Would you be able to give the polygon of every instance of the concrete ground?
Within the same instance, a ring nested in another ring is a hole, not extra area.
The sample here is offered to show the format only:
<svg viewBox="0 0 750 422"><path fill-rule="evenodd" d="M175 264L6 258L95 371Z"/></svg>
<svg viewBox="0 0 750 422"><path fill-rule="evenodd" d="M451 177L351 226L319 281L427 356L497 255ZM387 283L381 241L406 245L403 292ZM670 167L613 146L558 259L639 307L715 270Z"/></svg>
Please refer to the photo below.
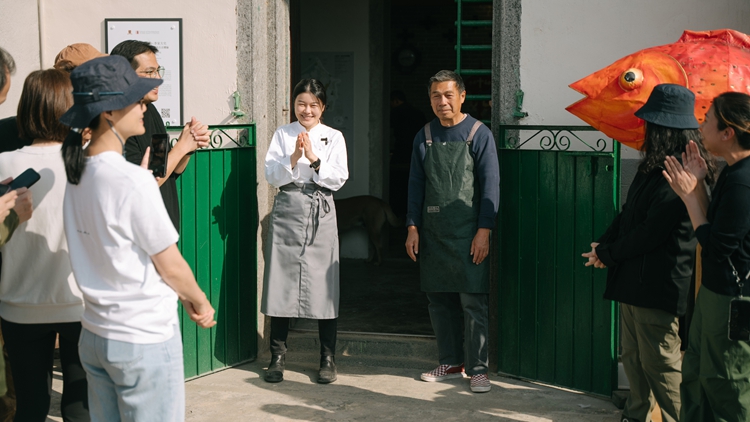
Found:
<svg viewBox="0 0 750 422"><path fill-rule="evenodd" d="M492 391L477 395L469 390L469 379L456 379L440 383L427 383L418 379L421 373L432 368L438 358L424 294L419 290L417 265L408 260L394 245L387 256L387 262L378 268L358 260L342 260L341 313L337 348L338 380L330 385L317 385L318 354L317 325L316 321L298 320L290 334L285 381L271 385L261 379L270 356L263 356L257 361L186 382L186 420L217 422L246 421L400 421L404 420L455 421L477 420L546 422L551 421L619 421L620 412L609 400L567 390L491 375ZM48 421L62 421L59 409L62 376L57 367L53 382L53 402ZM395 233L393 243L403 249L403 236Z"/></svg>
<svg viewBox="0 0 750 422"><path fill-rule="evenodd" d="M432 421L511 421L546 422L619 421L620 412L610 401L580 393L492 375L492 390L487 393L477 394L470 392L468 379L456 379L438 383L427 383L419 380L420 370L338 364L340 371L337 382L327 385L317 384L317 365L313 362L288 362L284 382L277 384L269 384L262 380L267 358L262 363L258 361L186 382L186 420L198 422L265 421L401 421L418 419ZM56 371L53 381L53 404L47 421L62 421L59 408L62 387L61 374Z"/></svg>
<svg viewBox="0 0 750 422"><path fill-rule="evenodd" d="M186 421L228 422L235 421L398 421L419 419L430 421L524 421L528 422L619 421L619 412L610 401L577 392L491 375L492 389L489 393L475 394L470 392L468 379L455 379L440 383L427 383L419 380L420 370L339 364L340 373L337 382L327 385L316 384L317 366L315 362L288 362L284 382L270 385L261 379L268 359L257 361L186 382ZM59 410L62 381L61 373L56 369L53 381L53 401L48 422L62 421Z"/></svg>
<svg viewBox="0 0 750 422"><path fill-rule="evenodd" d="M544 422L551 421L619 421L619 412L610 401L579 393L491 375L493 388L489 393L477 394L470 392L468 379L456 379L440 383L427 383L418 379L421 371L382 367L361 366L340 364L338 381L328 385L317 384L317 362L288 362L284 382L270 385L262 379L267 360L255 362L186 382L187 421L322 421L327 420L350 421L393 421L412 420L457 421L476 420Z"/></svg>

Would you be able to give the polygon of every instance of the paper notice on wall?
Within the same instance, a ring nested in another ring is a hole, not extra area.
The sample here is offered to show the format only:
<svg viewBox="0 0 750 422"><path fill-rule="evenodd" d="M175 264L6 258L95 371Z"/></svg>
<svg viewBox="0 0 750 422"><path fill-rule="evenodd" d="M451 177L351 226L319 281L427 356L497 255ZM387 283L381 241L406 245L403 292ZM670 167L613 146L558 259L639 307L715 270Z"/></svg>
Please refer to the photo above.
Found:
<svg viewBox="0 0 750 422"><path fill-rule="evenodd" d="M108 53L121 42L127 40L136 40L149 42L159 50L156 54L157 62L165 69L162 84L159 88L159 99L154 104L161 116L166 126L183 126L182 99L182 80L181 31L182 19L143 20L131 19L105 19L106 33L106 52Z"/></svg>

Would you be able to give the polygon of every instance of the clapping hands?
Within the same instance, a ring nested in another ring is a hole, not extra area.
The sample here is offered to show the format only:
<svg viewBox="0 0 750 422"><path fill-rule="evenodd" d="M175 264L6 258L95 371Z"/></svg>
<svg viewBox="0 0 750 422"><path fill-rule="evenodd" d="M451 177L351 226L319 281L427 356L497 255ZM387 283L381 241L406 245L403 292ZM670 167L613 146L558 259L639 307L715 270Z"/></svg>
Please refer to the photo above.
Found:
<svg viewBox="0 0 750 422"><path fill-rule="evenodd" d="M691 140L687 146L686 151L682 155L682 164L673 156L666 157L664 165L665 169L662 173L665 178L677 195L683 199L694 191L698 183L705 179L708 170L706 162L700 154L697 144Z"/></svg>

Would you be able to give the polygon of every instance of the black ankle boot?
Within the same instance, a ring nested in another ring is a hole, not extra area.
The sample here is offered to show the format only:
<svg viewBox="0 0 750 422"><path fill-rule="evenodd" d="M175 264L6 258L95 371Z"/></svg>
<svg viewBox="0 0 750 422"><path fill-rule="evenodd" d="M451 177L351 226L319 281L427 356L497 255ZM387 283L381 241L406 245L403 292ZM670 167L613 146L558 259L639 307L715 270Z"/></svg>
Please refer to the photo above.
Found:
<svg viewBox="0 0 750 422"><path fill-rule="evenodd" d="M264 381L271 383L277 383L283 381L283 376L285 365L285 355L272 355L271 361L264 377Z"/></svg>
<svg viewBox="0 0 750 422"><path fill-rule="evenodd" d="M335 362L333 356L321 356L320 367L319 374L318 383L324 384L331 383L337 380L337 372Z"/></svg>

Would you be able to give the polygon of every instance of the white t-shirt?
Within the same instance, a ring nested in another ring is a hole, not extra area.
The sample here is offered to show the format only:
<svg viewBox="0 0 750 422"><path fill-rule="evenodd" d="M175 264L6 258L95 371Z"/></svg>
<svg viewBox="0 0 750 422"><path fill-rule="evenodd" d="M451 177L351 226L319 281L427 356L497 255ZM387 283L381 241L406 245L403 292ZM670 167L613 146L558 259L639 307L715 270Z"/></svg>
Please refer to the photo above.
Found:
<svg viewBox="0 0 750 422"><path fill-rule="evenodd" d="M0 317L8 321L25 324L79 322L83 309L83 301L71 269L61 210L67 182L61 152L61 143L48 146L28 146L18 150L0 154L0 181L10 177L16 177L28 168L32 168L40 174L40 180L31 188L34 210L30 220L18 226L9 242L0 249L3 259L0 280Z"/></svg>
<svg viewBox="0 0 750 422"><path fill-rule="evenodd" d="M265 172L267 181L276 188L293 182L299 185L312 182L336 192L342 187L348 178L347 152L344 138L341 132L337 130L320 123L313 127L308 133L314 153L322 161L317 174L310 166L310 162L303 154L293 170L291 166L291 156L294 152L296 147L297 135L307 131L298 121L278 127L274 134L265 159Z"/></svg>
<svg viewBox="0 0 750 422"><path fill-rule="evenodd" d="M86 307L81 321L84 328L104 338L131 343L148 344L164 342L174 335L173 326L177 324L177 295L160 277L150 257L161 252L178 241L178 235L167 213L155 179L147 170L126 161L123 156L113 152L105 152L88 158L79 185L68 184L64 202L64 220L73 271L83 294Z"/></svg>

